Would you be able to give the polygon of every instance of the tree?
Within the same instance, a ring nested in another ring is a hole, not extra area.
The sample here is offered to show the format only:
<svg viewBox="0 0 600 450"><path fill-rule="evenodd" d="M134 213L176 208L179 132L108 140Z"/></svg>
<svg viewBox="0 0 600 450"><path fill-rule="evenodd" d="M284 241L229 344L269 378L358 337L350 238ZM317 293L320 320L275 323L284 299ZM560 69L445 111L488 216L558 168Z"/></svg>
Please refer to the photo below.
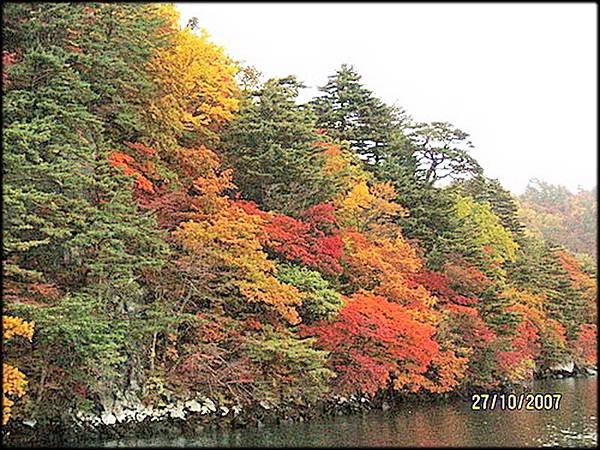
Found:
<svg viewBox="0 0 600 450"><path fill-rule="evenodd" d="M299 309L303 318L303 323L311 323L317 320L326 320L332 318L343 305L342 297L336 290L332 289L327 281L317 272L304 267L287 264L279 264L277 270L277 278L282 282L295 287L304 295L302 306Z"/></svg>
<svg viewBox="0 0 600 450"><path fill-rule="evenodd" d="M304 327L300 333L304 336L316 336L318 348L331 352L329 365L337 374L334 383L335 389L343 393L367 393L372 394L393 384L398 389L402 389L413 376L423 374L438 351L438 344L432 339L434 327L416 321L402 306L389 302L382 297L366 292L354 295L340 311L334 322L318 322L312 326ZM411 386L412 390L419 389L419 385Z"/></svg>
<svg viewBox="0 0 600 450"><path fill-rule="evenodd" d="M311 105L318 117L317 126L326 130L329 136L338 141L347 141L352 149L368 164L378 165L389 153L397 151L403 144L404 140L399 128L405 119L401 110L386 105L361 83L361 77L352 66L343 64L329 80L327 84L319 89L324 94L311 101Z"/></svg>
<svg viewBox="0 0 600 450"><path fill-rule="evenodd" d="M315 131L315 118L305 107L296 104L295 100L302 85L293 77L269 80L256 91L248 93L237 118L229 124L223 136L223 147L226 163L234 168L234 181L242 193L244 198L255 202L262 208L268 211L276 211L288 214L295 214L330 198L330 188L322 172L324 162L318 142L319 138Z"/></svg>
<svg viewBox="0 0 600 450"><path fill-rule="evenodd" d="M37 395L35 401L42 416L65 415L71 406L85 403L85 396L72 396L72 385L79 383L99 395L139 376L138 363L145 337L139 325L148 312L143 271L164 264L167 249L152 217L137 208L131 192L131 177L124 176L107 161L112 152L125 150L127 142L135 142L145 129L143 110L155 91L144 70L152 54L164 43L158 30L163 23L146 5L72 4L43 5L30 3L8 5L5 10L6 50L15 55L4 94L4 227L7 231L3 244L7 261L4 274L10 293L6 299L6 310L40 324L34 340L34 360L30 368ZM77 370L66 370L74 360L82 363ZM99 364L106 349L113 357ZM46 387L54 384L62 388L52 393ZM37 302L26 301L33 292ZM67 371L64 376L58 376L58 369ZM95 341L102 329L102 341ZM131 338L126 341L120 339L126 334Z"/></svg>
<svg viewBox="0 0 600 450"><path fill-rule="evenodd" d="M456 203L455 209L457 217L462 222L461 227L464 233L469 236L477 247L486 254L485 259L489 260L488 268L492 270L507 261L514 261L516 258L516 252L519 246L513 240L511 235L502 225L498 217L492 212L490 203L480 204L476 203L471 197L458 197Z"/></svg>
<svg viewBox="0 0 600 450"><path fill-rule="evenodd" d="M3 388L2 407L3 411L2 424L6 425L11 416L11 408L15 402L9 397L16 398L24 396L26 392L25 388L27 384L27 380L24 374L17 368L3 361ZM31 341L34 330L34 323L26 322L17 317L7 316L3 316L3 348L6 342L17 336L21 336ZM5 355L3 355L3 360L6 360Z"/></svg>
<svg viewBox="0 0 600 450"><path fill-rule="evenodd" d="M564 246L572 252L586 254L596 259L597 203L597 189L585 190L580 188L577 193L573 194L563 186L550 184L540 180L535 179L530 181L525 191L519 198L519 212L522 219L532 231L545 239Z"/></svg>
<svg viewBox="0 0 600 450"><path fill-rule="evenodd" d="M460 186L468 196L472 197L477 202L483 204L488 203L493 213L500 219L502 226L508 230L513 234L513 238L518 241L524 233L524 227L519 218L517 201L513 195L501 185L497 179L490 179L484 176L480 175L461 182Z"/></svg>
<svg viewBox="0 0 600 450"><path fill-rule="evenodd" d="M272 308L291 323L298 323L300 319L295 307L301 305L302 297L296 288L281 283L275 278L276 268L275 263L269 260L260 243L258 236L260 232L260 218L247 213L242 209L233 204L204 222L192 221L182 223L173 234L189 254L185 261L196 272L204 273L217 282L225 282L236 287L245 300L251 303L260 303Z"/></svg>
<svg viewBox="0 0 600 450"><path fill-rule="evenodd" d="M250 214L256 215L262 218L263 227L259 238L261 242L273 255L285 260L303 264L319 270L327 275L336 275L342 271L340 260L343 254L343 244L337 228L332 206L328 204L322 204L316 205L300 213L302 220L279 214L263 212L254 203L239 200L236 204Z"/></svg>
<svg viewBox="0 0 600 450"><path fill-rule="evenodd" d="M433 122L429 124L425 123L414 124L407 133L415 148L414 152L417 164L417 174L427 185L434 185L437 181L449 179L453 180L481 174L482 169L473 157L469 155L468 150L474 147L468 139L468 134L446 122Z"/></svg>
<svg viewBox="0 0 600 450"><path fill-rule="evenodd" d="M147 68L147 72L159 89L158 94L149 103L146 114L149 122L156 125L145 135L150 144L167 151L178 142L184 146L194 148L200 145L214 146L219 141L218 130L232 119L239 108L240 94L235 77L239 69L225 53L223 49L210 41L207 32L202 29L196 34L193 20L191 25L179 30L179 14L173 5L156 5L159 16L163 17L171 25L165 30L172 43L155 53Z"/></svg>

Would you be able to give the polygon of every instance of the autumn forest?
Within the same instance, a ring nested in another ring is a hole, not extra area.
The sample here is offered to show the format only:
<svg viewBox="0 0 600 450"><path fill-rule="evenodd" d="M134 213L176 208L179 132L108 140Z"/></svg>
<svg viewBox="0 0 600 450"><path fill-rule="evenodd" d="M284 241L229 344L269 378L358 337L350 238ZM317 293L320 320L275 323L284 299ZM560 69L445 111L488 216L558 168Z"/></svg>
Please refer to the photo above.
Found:
<svg viewBox="0 0 600 450"><path fill-rule="evenodd" d="M176 7L165 4L56 3L44 4L26 2L3 5L3 424L9 429L29 420L45 426L64 426L94 416L106 418L115 398L133 399L144 406L208 397L228 410L260 404L294 409L336 398L433 398L504 386L543 376L551 367L569 360L579 367L596 367L596 190L575 192L535 179L521 196L513 194L487 175L471 154L469 135L448 122L419 123L400 107L387 104L366 87L354 66L343 65L321 84L318 96L303 103L297 99L304 86L297 78L264 79L259 69L236 62L204 32L196 19L181 27Z"/></svg>

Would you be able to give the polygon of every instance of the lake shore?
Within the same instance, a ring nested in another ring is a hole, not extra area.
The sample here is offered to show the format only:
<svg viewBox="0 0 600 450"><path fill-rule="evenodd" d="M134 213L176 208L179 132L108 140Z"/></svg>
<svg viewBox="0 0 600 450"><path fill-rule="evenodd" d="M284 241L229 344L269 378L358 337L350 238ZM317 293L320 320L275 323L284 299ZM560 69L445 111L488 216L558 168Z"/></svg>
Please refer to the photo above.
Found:
<svg viewBox="0 0 600 450"><path fill-rule="evenodd" d="M127 439L179 438L189 438L211 430L233 430L243 428L261 429L278 425L310 421L335 416L348 416L378 411L396 410L407 407L414 408L428 404L451 404L455 402L468 402L475 390L433 395L427 394L398 395L392 392L380 393L374 397L353 395L348 397L333 395L319 402L300 405L278 405L262 402L246 407L233 407L217 403L207 397L173 403L161 409L152 409L155 414L138 421L134 414L107 420L108 415L100 416L95 420L82 420L83 415L69 424L49 424L42 426L35 424L15 421L3 429L3 441L6 445L16 447L28 447L93 446L96 442ZM572 373L546 371L537 375L536 380L558 380L571 377L576 378L595 376L595 370L591 368L577 368ZM528 391L534 379L520 384L504 384L489 391L501 393Z"/></svg>

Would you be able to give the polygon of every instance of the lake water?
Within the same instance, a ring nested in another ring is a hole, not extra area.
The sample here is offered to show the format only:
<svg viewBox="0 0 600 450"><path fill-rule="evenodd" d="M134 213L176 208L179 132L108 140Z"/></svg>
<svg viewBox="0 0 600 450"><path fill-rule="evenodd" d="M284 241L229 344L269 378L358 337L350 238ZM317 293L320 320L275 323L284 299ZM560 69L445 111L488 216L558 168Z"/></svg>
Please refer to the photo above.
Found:
<svg viewBox="0 0 600 450"><path fill-rule="evenodd" d="M597 445L597 376L557 380L544 380L532 382L528 388L529 393L562 393L558 411L528 411L524 410L500 411L497 405L495 411L472 411L470 401L454 401L442 404L406 404L395 410L370 412L363 415L342 416L262 428L248 428L229 431L217 430L204 432L192 438L160 439L131 439L103 442L107 446L177 446L204 447L311 446L335 447L346 446L358 447L371 446L451 446L455 447L472 446L557 446L592 447Z"/></svg>

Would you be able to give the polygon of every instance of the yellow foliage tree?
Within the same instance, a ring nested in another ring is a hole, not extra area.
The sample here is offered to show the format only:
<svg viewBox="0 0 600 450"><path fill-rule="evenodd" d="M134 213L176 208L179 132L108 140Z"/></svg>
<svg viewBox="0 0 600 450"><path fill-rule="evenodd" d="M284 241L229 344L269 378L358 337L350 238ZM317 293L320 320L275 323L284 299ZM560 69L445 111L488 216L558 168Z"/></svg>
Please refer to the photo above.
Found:
<svg viewBox="0 0 600 450"><path fill-rule="evenodd" d="M218 129L223 123L231 119L239 106L239 91L235 78L238 68L221 47L211 42L206 31L202 30L197 34L189 27L178 30L179 16L174 5L157 5L158 14L167 21L171 42L156 54L149 67L150 74L161 91L154 101L148 108L151 122L156 123L159 130L170 131L169 135L185 133L194 133L200 136L215 138L211 133ZM173 145L161 136L154 144Z"/></svg>
<svg viewBox="0 0 600 450"><path fill-rule="evenodd" d="M27 383L25 375L17 368L4 362L3 365L3 426L7 423L11 415L11 408L15 402L10 397L15 398L19 398L26 394L25 388ZM22 336L31 341L34 331L34 323L26 322L19 318L10 316L3 316L3 336L4 344L16 336Z"/></svg>
<svg viewBox="0 0 600 450"><path fill-rule="evenodd" d="M295 307L302 303L303 296L295 287L281 283L275 278L276 266L274 262L269 260L259 241L262 219L256 215L251 215L235 205L231 204L205 221L188 221L183 224L173 233L185 249L192 253L196 265L206 265L206 273L220 272L226 275L237 288L247 301L254 303L262 303L271 307L292 324L298 324L300 319Z"/></svg>
<svg viewBox="0 0 600 450"><path fill-rule="evenodd" d="M394 217L407 215L407 210L400 205L394 202L397 195L391 183L387 182L381 183L375 183L369 187L366 181L361 181L354 186L349 193L336 201L336 215L341 225L352 227L363 233L383 234L390 236L399 233L399 227L391 223Z"/></svg>

